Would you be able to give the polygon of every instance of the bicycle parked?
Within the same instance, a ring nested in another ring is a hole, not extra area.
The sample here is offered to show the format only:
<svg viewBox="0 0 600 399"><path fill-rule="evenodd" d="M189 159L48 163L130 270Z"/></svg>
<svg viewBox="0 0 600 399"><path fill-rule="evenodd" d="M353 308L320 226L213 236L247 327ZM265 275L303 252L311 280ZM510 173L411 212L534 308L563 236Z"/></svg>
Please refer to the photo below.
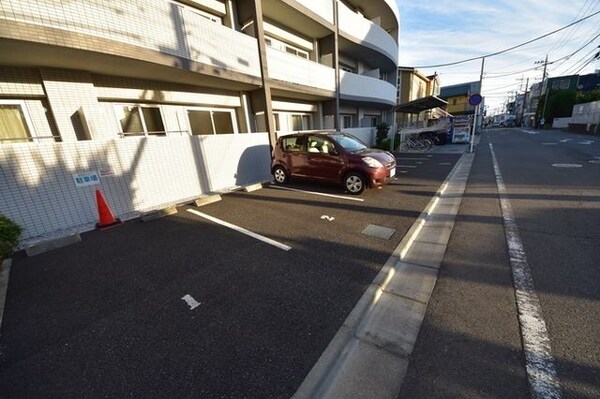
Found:
<svg viewBox="0 0 600 399"><path fill-rule="evenodd" d="M399 148L400 151L426 151L430 149L434 142L426 138L422 138L416 139L408 136L400 143Z"/></svg>

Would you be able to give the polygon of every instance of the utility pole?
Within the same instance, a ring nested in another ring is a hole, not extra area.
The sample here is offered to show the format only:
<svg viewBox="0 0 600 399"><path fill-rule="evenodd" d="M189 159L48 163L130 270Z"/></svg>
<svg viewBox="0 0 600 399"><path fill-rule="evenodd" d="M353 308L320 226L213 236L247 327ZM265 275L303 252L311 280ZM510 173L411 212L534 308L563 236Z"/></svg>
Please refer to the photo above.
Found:
<svg viewBox="0 0 600 399"><path fill-rule="evenodd" d="M335 86L336 94L334 106L334 128L338 133L341 129L340 112L340 76L339 53L339 7L338 0L333 0L334 12L334 23L335 27L334 36L334 49L333 60L335 71Z"/></svg>
<svg viewBox="0 0 600 399"><path fill-rule="evenodd" d="M470 148L470 153L474 152L473 151L475 134L476 132L476 127L478 123L478 119L481 107L479 103L476 107L474 117L472 129ZM482 57L481 68L479 83L479 94L481 94L482 88L482 83L483 75L484 71L485 57Z"/></svg>
<svg viewBox="0 0 600 399"><path fill-rule="evenodd" d="M544 118L544 114L545 114L547 100L549 89L546 79L546 73L548 62L548 55L546 55L544 62L543 60L544 66L542 78L542 89L544 89L544 85L546 86L545 89L545 97L543 109L541 116L541 118ZM536 61L537 64L541 63L541 61ZM538 101L538 105L539 107L539 103Z"/></svg>
<svg viewBox="0 0 600 399"><path fill-rule="evenodd" d="M523 121L525 113L526 102L527 100L528 88L529 76L526 81L526 85L524 93L522 105L521 110L521 114L520 123L523 127L524 124Z"/></svg>

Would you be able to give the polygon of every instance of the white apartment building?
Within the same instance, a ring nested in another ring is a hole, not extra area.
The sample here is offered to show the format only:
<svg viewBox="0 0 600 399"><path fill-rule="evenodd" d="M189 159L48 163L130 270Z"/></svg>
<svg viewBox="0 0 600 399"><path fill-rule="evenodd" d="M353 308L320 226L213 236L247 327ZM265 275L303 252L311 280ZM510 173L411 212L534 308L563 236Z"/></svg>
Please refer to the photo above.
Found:
<svg viewBox="0 0 600 399"><path fill-rule="evenodd" d="M98 217L94 193L100 189L114 213L125 220L167 205L184 203L209 193L222 192L247 184L270 179L270 145L278 135L303 130L335 129L348 131L372 144L378 122L394 123L396 92L399 26L399 13L395 0L90 0L86 1L22 0L1 0L0 5L0 212L24 227L22 244L73 231L92 229Z"/></svg>

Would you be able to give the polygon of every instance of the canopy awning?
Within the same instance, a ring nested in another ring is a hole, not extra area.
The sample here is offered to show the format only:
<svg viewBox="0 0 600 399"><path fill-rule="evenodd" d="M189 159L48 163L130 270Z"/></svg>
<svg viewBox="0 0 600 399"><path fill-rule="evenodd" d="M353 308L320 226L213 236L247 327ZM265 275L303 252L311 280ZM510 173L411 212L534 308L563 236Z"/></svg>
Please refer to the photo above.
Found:
<svg viewBox="0 0 600 399"><path fill-rule="evenodd" d="M448 102L436 96L429 96L421 98L402 104L400 104L395 107L395 111L398 112L417 114L430 109L447 106Z"/></svg>

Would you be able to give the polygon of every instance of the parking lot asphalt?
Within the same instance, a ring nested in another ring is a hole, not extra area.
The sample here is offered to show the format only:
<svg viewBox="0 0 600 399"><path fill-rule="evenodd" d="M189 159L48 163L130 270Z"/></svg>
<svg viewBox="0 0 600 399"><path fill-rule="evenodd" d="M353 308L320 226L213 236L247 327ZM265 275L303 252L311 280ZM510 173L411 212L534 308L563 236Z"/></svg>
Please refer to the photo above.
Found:
<svg viewBox="0 0 600 399"><path fill-rule="evenodd" d="M198 208L187 205L179 206L177 214L147 223L135 219L111 230L84 233L82 242L29 258L21 251L13 259L0 340L0 390L4 397L97 397L101 396L186 397L289 397L293 395L377 273L449 173L461 153L398 154L397 180L379 190L369 190L359 197L349 197L336 187L292 182L293 191L268 186L252 193L237 191L222 196L222 201ZM388 240L361 233L369 224L396 230ZM231 228L231 224L289 247L289 251ZM212 217L211 221L189 209ZM228 227L218 223L214 218L229 223Z"/></svg>

